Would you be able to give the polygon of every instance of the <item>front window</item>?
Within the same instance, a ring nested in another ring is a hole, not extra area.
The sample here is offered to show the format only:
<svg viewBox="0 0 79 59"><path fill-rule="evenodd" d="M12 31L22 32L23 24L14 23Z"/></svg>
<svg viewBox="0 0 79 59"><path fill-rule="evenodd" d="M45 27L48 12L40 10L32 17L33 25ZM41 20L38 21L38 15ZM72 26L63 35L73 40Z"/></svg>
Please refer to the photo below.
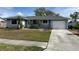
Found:
<svg viewBox="0 0 79 59"><path fill-rule="evenodd" d="M33 20L33 24L37 24L37 21L35 20Z"/></svg>
<svg viewBox="0 0 79 59"><path fill-rule="evenodd" d="M17 24L17 21L16 20L12 20L12 24Z"/></svg>
<svg viewBox="0 0 79 59"><path fill-rule="evenodd" d="M47 20L43 20L43 23L47 23Z"/></svg>

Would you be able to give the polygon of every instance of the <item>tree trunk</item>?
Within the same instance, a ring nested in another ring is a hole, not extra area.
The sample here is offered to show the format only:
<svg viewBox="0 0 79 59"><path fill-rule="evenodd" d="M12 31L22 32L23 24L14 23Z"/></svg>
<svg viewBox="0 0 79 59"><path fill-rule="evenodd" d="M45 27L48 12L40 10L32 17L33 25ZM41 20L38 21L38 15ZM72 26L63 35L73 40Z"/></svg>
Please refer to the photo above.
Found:
<svg viewBox="0 0 79 59"><path fill-rule="evenodd" d="M19 29L20 28L18 19L17 21L17 29Z"/></svg>

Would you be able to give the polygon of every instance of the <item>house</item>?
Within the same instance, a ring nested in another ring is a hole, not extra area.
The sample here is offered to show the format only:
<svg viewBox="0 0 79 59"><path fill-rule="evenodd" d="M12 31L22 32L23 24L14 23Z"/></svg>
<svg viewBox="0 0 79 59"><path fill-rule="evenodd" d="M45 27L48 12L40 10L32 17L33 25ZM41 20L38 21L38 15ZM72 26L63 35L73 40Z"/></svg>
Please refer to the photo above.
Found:
<svg viewBox="0 0 79 59"><path fill-rule="evenodd" d="M6 23L5 19L0 17L0 28L5 28L6 27Z"/></svg>
<svg viewBox="0 0 79 59"><path fill-rule="evenodd" d="M78 22L79 24L79 18L77 18L75 23L74 19L69 19L68 24L68 26L75 26Z"/></svg>
<svg viewBox="0 0 79 59"><path fill-rule="evenodd" d="M59 29L67 29L68 27L68 23L67 25L68 19L68 18L60 16L26 16L28 17L23 17L22 24L24 28L43 28L48 29L46 28ZM10 28L17 28L18 24L17 23L17 17L10 17L6 18L7 20L6 19L7 25L7 27Z"/></svg>

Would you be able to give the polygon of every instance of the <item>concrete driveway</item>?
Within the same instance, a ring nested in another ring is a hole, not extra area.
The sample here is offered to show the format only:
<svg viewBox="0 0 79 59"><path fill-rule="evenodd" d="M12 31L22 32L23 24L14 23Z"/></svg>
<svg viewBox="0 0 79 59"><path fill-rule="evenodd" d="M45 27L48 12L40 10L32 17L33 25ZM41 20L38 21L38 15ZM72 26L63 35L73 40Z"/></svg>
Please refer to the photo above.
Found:
<svg viewBox="0 0 79 59"><path fill-rule="evenodd" d="M47 48L45 51L79 51L79 37L75 35L73 35L70 31L66 30L52 30L49 41Z"/></svg>

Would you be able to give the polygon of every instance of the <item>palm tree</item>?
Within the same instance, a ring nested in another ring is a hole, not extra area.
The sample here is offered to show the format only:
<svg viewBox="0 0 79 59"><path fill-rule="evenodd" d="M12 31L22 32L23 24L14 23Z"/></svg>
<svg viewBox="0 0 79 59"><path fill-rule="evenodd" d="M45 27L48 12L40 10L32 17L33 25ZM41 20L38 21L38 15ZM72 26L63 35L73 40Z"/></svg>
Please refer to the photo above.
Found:
<svg viewBox="0 0 79 59"><path fill-rule="evenodd" d="M25 27L22 25L23 17L21 16L16 16L18 27L18 29Z"/></svg>

